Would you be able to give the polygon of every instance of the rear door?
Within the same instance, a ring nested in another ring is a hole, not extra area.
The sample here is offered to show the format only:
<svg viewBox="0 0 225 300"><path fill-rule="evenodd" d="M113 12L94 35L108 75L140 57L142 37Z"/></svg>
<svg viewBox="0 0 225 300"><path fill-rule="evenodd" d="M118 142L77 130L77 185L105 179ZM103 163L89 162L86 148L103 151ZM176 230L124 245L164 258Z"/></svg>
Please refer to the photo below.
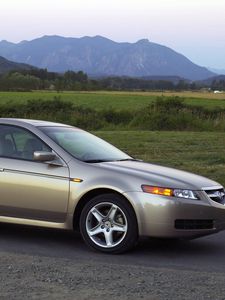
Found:
<svg viewBox="0 0 225 300"><path fill-rule="evenodd" d="M64 222L66 217L67 211L69 192L69 171L67 165L61 166L54 166L46 163L33 161L33 151L52 151L52 149L31 132L21 127L4 125L0 125L0 216L22 218L48 221L55 222Z"/></svg>

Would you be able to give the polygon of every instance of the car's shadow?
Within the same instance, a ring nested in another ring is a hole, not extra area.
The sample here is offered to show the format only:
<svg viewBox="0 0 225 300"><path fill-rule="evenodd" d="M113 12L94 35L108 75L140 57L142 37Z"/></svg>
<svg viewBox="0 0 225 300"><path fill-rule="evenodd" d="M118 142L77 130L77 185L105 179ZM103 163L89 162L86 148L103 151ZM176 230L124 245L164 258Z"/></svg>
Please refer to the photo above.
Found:
<svg viewBox="0 0 225 300"><path fill-rule="evenodd" d="M52 250L52 255L56 254L62 250L69 250L79 248L77 249L85 248L83 241L79 233L65 230L52 229L29 226L9 224L0 224L0 250L15 250L16 252L29 253L32 251L33 254L38 253L36 254L45 253L47 256ZM13 247L16 246L16 248Z"/></svg>
<svg viewBox="0 0 225 300"><path fill-rule="evenodd" d="M134 250L123 255L103 255L100 253L90 250L84 243L79 233L74 233L70 231L40 228L27 226L22 226L7 224L0 224L0 252L4 252L21 254L40 255L52 257L56 257L81 259L86 257L104 261L129 263L131 261L135 258L134 263L139 261L141 263L146 260L152 264L165 260L166 262L170 260L178 262L186 259L187 261L194 257L196 261L199 259L211 260L214 256L223 257L225 252L225 234L214 235L214 236L189 241L185 240L154 239L146 238L142 238Z"/></svg>

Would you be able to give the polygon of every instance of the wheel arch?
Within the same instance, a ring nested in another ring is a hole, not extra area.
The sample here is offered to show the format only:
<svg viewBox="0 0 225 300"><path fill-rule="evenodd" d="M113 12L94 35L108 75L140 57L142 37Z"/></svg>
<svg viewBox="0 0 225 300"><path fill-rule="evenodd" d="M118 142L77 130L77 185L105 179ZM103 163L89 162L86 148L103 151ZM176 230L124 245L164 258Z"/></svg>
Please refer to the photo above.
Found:
<svg viewBox="0 0 225 300"><path fill-rule="evenodd" d="M122 194L115 190L108 188L98 188L89 191L81 197L75 208L73 216L73 226L74 230L79 230L79 223L81 212L85 205L93 198L100 195L107 194L115 194L119 196L127 202L130 206L134 213L136 219L137 229L138 227L138 220L137 215L133 206L129 199Z"/></svg>

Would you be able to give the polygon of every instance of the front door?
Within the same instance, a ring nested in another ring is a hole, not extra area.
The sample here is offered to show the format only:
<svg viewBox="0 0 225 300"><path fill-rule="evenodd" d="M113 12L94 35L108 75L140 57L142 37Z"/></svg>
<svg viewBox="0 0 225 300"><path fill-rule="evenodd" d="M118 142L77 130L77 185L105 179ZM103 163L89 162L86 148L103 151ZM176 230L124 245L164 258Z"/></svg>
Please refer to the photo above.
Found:
<svg viewBox="0 0 225 300"><path fill-rule="evenodd" d="M67 211L69 192L69 171L67 166L55 166L40 162L33 161L33 151L52 151L52 149L31 132L21 127L13 126L0 125L0 216L22 218L55 222L64 222L66 217Z"/></svg>

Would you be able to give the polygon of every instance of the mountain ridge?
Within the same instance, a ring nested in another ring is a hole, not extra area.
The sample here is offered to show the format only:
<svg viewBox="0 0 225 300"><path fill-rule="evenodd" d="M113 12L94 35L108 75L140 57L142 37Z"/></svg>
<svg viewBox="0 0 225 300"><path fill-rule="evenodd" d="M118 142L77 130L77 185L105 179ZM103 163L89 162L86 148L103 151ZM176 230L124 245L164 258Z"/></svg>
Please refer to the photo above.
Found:
<svg viewBox="0 0 225 300"><path fill-rule="evenodd" d="M207 69L215 73L216 74L221 75L225 75L225 69L221 69L215 68L207 67Z"/></svg>
<svg viewBox="0 0 225 300"><path fill-rule="evenodd" d="M13 62L1 56L0 57L0 75L11 71L24 70L29 70L33 68L35 68L34 67L27 64L21 63Z"/></svg>
<svg viewBox="0 0 225 300"><path fill-rule="evenodd" d="M196 65L183 55L168 47L151 42L147 39L142 39L134 43L124 42L119 43L98 35L94 37L85 36L80 38L68 37L64 37L56 35L52 36L45 35L45 36L29 41L23 41L19 43L13 43L5 41L0 41L0 55L10 60L17 62L21 62L35 66L39 68L46 68L50 71L59 72L65 72L66 70L83 71L89 74L103 74L106 76L128 76L132 77L155 76L177 76L191 80L202 80L216 75L204 67Z"/></svg>

